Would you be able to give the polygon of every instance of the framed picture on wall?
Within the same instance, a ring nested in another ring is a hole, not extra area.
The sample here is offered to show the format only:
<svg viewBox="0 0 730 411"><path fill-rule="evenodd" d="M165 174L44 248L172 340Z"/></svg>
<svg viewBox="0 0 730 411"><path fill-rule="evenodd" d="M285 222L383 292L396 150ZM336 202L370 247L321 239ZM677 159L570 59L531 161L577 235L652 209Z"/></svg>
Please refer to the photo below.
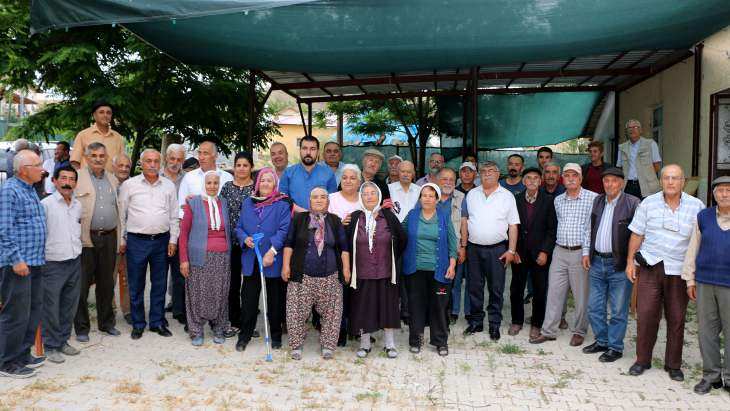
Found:
<svg viewBox="0 0 730 411"><path fill-rule="evenodd" d="M718 170L730 170L730 97L725 98L719 98L717 106L717 123L716 160L715 158L716 164Z"/></svg>

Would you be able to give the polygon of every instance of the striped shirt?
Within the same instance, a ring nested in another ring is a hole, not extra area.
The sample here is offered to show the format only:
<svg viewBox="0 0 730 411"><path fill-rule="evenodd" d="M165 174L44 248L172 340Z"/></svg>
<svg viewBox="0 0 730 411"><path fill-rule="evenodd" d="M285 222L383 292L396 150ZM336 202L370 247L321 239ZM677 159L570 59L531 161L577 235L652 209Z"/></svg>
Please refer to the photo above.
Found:
<svg viewBox="0 0 730 411"><path fill-rule="evenodd" d="M558 222L556 240L556 244L566 247L584 246L585 244L590 242L590 236L586 237L586 226L590 226L590 217L594 200L598 195L597 193L581 188L576 198L570 198L566 192L557 196L554 201L554 205Z"/></svg>
<svg viewBox="0 0 730 411"><path fill-rule="evenodd" d="M700 200L685 193L681 195L679 207L674 212L664 201L663 191L645 198L638 207L629 228L634 233L644 237L639 251L649 265L654 265L664 261L665 275L681 275L683 260L688 247L693 227L697 215L705 206Z"/></svg>
<svg viewBox="0 0 730 411"><path fill-rule="evenodd" d="M33 186L13 176L0 187L0 267L11 266L24 261L28 266L41 266L45 263L46 218L45 213Z"/></svg>
<svg viewBox="0 0 730 411"><path fill-rule="evenodd" d="M609 201L607 195L605 198L605 206L597 229L595 246L595 250L600 253L612 253L612 225L615 206L622 194L621 192L613 201ZM590 242L587 240L583 247L583 255L588 256L590 253ZM590 231L592 227L589 223L586 227L586 238L590 240Z"/></svg>

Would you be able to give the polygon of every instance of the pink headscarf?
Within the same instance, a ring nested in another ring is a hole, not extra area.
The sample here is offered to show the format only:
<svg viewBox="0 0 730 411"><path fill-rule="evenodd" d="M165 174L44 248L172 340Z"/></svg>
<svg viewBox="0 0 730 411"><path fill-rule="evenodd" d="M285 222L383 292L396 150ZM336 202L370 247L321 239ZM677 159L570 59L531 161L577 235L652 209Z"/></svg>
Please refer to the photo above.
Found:
<svg viewBox="0 0 730 411"><path fill-rule="evenodd" d="M252 198L256 208L262 208L270 205L278 201L287 197L286 195L279 192L278 189L279 179L275 171L269 167L264 167L258 171ZM259 197L259 191L260 183L263 175L270 174L274 177L274 187L271 193L265 197Z"/></svg>

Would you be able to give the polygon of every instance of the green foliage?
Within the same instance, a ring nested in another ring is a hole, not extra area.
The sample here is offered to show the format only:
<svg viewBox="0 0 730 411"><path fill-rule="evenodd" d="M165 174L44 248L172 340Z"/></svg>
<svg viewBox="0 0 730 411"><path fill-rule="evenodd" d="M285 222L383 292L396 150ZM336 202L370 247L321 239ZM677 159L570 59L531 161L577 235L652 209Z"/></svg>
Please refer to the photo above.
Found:
<svg viewBox="0 0 730 411"><path fill-rule="evenodd" d="M108 26L83 28L39 34L29 37L29 0L5 0L0 6L0 54L9 58L0 60L0 84L11 89L32 89L60 96L61 102L47 105L44 109L26 119L13 133L24 137L45 139L58 135L72 135L91 124L90 108L94 100L101 98L108 100L114 107L114 128L122 134L133 147L133 161L144 147L159 147L162 134L176 134L194 145L208 139L219 142L225 153L245 148L248 144L249 100L249 72L245 69L191 66L180 63L145 43L126 29ZM260 83L257 88L257 121L254 127L253 147L264 147L267 138L279 133L271 120L271 113L260 101L264 95Z"/></svg>

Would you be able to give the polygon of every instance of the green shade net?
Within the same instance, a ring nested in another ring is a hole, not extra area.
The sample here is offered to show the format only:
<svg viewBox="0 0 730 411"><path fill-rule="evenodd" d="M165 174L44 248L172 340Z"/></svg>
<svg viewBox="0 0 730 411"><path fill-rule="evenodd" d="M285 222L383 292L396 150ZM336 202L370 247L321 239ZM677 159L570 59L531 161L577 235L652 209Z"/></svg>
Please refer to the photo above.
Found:
<svg viewBox="0 0 730 411"><path fill-rule="evenodd" d="M149 42L178 59L187 63L315 73L386 73L537 61L633 50L686 48L730 24L730 0L352 0L306 1L164 0L146 1L124 0L37 0L32 3L32 29L36 31L97 24L121 23Z"/></svg>
<svg viewBox="0 0 730 411"><path fill-rule="evenodd" d="M584 128L594 108L602 96L601 92L562 92L560 93L542 93L506 95L483 95L478 97L478 143L480 149L493 149L515 147L531 147L554 144L581 136ZM437 102L441 132L450 137L463 137L463 99L459 97L438 97ZM466 113L467 121L467 147L471 147L471 106L467 105Z"/></svg>

